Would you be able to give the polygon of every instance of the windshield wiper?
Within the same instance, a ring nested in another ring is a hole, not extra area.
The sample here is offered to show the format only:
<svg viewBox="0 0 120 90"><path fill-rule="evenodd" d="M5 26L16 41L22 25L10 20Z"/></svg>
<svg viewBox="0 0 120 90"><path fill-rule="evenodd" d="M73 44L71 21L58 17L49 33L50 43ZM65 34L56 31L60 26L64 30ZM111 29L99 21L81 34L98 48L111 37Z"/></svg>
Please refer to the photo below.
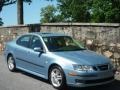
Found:
<svg viewBox="0 0 120 90"><path fill-rule="evenodd" d="M76 48L78 49L73 49L76 50L87 50L84 48Z"/></svg>

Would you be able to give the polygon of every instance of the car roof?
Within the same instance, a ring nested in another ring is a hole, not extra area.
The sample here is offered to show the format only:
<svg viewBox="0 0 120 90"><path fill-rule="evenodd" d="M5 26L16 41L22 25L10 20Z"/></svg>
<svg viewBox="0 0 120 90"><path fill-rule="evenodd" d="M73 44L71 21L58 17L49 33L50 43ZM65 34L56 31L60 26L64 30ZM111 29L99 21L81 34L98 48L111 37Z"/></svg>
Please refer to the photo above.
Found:
<svg viewBox="0 0 120 90"><path fill-rule="evenodd" d="M40 37L45 37L58 36L69 36L61 33L57 33L45 32L46 33L42 32L33 32L29 34L36 34L42 36Z"/></svg>

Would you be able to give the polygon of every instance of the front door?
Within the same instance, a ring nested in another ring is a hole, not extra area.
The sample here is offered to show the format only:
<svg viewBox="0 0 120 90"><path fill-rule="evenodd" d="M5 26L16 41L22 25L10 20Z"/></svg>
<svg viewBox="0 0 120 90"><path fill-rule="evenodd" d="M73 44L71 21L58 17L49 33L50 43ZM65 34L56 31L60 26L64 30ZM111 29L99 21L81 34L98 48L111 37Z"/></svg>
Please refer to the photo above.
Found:
<svg viewBox="0 0 120 90"><path fill-rule="evenodd" d="M46 54L42 52L36 51L33 49L37 48L41 48L41 51L43 49L43 45L41 41L40 37L36 36L33 36L31 40L30 47L28 54L29 66L30 70L31 70L36 73L38 73L44 75L45 73L45 66Z"/></svg>

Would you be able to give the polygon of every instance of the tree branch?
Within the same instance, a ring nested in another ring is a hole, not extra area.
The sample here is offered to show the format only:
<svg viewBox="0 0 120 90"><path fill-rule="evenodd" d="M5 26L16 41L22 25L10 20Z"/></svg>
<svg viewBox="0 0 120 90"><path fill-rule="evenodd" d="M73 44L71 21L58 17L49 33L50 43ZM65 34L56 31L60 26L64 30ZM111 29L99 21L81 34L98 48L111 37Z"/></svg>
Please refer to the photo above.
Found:
<svg viewBox="0 0 120 90"><path fill-rule="evenodd" d="M13 1L5 3L2 5L4 6L16 3L16 1Z"/></svg>

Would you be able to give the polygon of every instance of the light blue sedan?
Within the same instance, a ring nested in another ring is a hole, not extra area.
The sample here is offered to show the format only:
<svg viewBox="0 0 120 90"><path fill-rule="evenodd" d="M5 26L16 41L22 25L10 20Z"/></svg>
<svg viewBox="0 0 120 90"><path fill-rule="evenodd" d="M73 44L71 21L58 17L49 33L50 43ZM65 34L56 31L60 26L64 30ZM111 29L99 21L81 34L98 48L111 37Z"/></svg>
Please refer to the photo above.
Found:
<svg viewBox="0 0 120 90"><path fill-rule="evenodd" d="M4 53L7 62L8 68L12 72L18 69L22 70L27 72L49 80L53 87L57 89L61 89L67 86L84 87L93 86L105 84L112 82L114 79L114 69L109 59L92 51L88 50L83 47L71 37L63 34L49 33L42 33L36 32L38 33L30 33L23 35L12 41L6 44L6 47Z"/></svg>

